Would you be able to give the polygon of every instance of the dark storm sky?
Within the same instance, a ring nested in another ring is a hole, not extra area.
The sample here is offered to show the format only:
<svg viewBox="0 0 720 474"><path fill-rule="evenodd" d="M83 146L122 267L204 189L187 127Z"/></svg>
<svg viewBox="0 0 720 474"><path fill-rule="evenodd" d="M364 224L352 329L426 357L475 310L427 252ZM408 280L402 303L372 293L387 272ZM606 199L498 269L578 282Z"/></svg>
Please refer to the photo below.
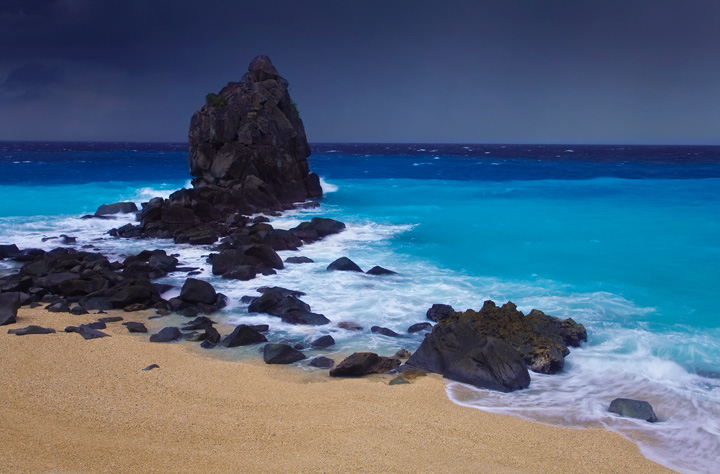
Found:
<svg viewBox="0 0 720 474"><path fill-rule="evenodd" d="M299 108L311 141L529 143L720 143L720 1L546 0L455 1L391 0L376 1L308 0L202 1L196 0L0 0L0 140L84 140L185 141L191 114L203 104L204 96L241 77L254 55L267 54L291 85L291 94Z"/></svg>

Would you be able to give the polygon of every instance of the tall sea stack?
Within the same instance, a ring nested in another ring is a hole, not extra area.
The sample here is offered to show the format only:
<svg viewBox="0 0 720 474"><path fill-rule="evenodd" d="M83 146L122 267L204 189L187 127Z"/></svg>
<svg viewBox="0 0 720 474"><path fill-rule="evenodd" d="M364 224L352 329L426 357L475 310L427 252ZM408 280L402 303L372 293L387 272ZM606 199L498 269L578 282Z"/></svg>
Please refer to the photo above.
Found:
<svg viewBox="0 0 720 474"><path fill-rule="evenodd" d="M189 162L193 187L176 191L167 199L155 198L144 204L137 215L140 225L128 225L110 231L111 235L126 237L172 238L178 243L209 245L245 226L248 215L261 212L274 212L292 208L295 203L323 196L318 176L309 172L307 158L310 153L302 121L288 92L288 82L280 76L268 57L259 55L250 63L249 70L238 82L230 83L217 94L207 94L205 105L192 116L189 134Z"/></svg>
<svg viewBox="0 0 720 474"><path fill-rule="evenodd" d="M267 56L257 56L250 64L248 71L239 82L231 82L217 94L208 94L206 104L192 116L189 134L189 162L195 188L210 186L242 191L248 203L259 208L282 209L294 202L322 196L318 175L309 172L307 160L310 151L302 121L288 91L288 82L280 76Z"/></svg>

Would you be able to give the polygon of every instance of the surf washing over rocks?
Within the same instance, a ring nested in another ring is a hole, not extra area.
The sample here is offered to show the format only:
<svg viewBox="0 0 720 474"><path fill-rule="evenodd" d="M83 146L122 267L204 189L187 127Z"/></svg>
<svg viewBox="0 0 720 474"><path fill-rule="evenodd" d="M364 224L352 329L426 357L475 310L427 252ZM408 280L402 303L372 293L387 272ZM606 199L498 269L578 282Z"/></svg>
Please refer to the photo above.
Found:
<svg viewBox="0 0 720 474"><path fill-rule="evenodd" d="M556 375L531 374L529 388L506 394L451 382L447 393L459 403L570 426L597 421L630 437L650 436L656 444L642 447L648 456L684 471L705 471L718 447L716 366L719 339L712 315L713 273L695 270L690 276L668 259L657 261L670 247L683 266L712 259L718 202L717 150L699 148L614 150L607 147L531 147L424 145L315 145L309 164L324 180L309 177L308 157L283 92L284 82L263 58L258 72L220 92L194 118L201 153L194 188L172 194L187 181L182 146L64 144L41 149L25 144L4 147L3 163L18 175L41 162L54 163L68 158L87 173L79 191L74 184L45 181L31 190L16 186L17 195L56 195L58 210L41 217L10 213L3 217L2 239L24 248L54 249L62 233L78 240L61 246L103 253L111 261L128 262L119 273L150 270L162 254L126 259L145 250L162 249L187 271L168 273L152 283L174 287L157 294L183 312L204 302L180 293L190 272L225 296L226 306L209 318L252 328L272 342L292 341L310 361L313 357L371 351L389 357L402 347L415 353L427 332L409 332L409 326L427 321L426 312L436 302L480 311L485 300L512 301L526 315L534 308L581 323L588 328L588 343L573 349ZM235 106L245 118L284 111L290 144L279 158L283 176L295 183L289 196L277 191L281 186L263 173L265 162L257 154L251 167L238 166L231 156L260 136L248 123L228 116ZM307 229L289 231L317 216L343 222L345 229L300 246L298 250L275 250L284 268L272 257L252 280L222 278L228 271L242 277L244 263L273 254L244 248L249 245L298 244L286 232L301 240ZM280 286L306 295L289 295L297 310L326 317L330 324L292 324L281 306L277 315L248 312L259 287ZM98 186L114 159L116 169L147 161L149 155L168 166L166 174ZM650 400L661 422L653 424L617 417L606 412L611 400L622 397ZM150 202L160 187L168 200L155 201L140 212L140 227L133 214L113 214L111 219L78 219L78 215L114 201ZM363 271L379 265L398 273L393 276L326 270L340 256L350 257ZM222 130L228 122L245 131L227 142L207 138L201 130ZM317 208L289 208L292 201L318 197L322 185L327 193ZM257 345L214 350L257 358ZM234 91L243 89L262 98L234 103ZM212 213L203 202L245 211ZM73 194L83 190L100 192L97 203ZM658 240L655 228L673 229L673 240ZM144 239L117 239L106 233L114 229ZM223 263L207 261L212 252L234 266L221 273ZM7 259L0 261L6 272L16 272L20 263ZM215 237L215 243L231 228L235 242L206 244ZM168 315L168 325L183 326L188 317ZM336 344L323 348L312 344L330 334ZM223 154L222 166L207 165L211 153ZM313 263L285 263L292 256L304 256ZM635 272L621 262L630 261L648 272ZM654 281L652 276L672 273L671 281ZM352 323L364 330L342 329L337 323ZM378 361L364 360L360 367L378 366ZM261 209L267 219L249 220ZM643 249L629 238L634 232ZM256 330L270 325L270 333ZM602 226L592 219L602 215Z"/></svg>

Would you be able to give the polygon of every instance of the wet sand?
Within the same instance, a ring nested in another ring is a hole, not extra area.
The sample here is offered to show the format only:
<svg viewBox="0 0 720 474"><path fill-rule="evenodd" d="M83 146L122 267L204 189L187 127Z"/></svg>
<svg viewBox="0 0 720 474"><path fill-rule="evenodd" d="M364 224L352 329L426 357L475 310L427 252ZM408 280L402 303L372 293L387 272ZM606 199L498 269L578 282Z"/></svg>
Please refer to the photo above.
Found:
<svg viewBox="0 0 720 474"><path fill-rule="evenodd" d="M187 344L148 343L148 334L129 334L121 323L108 323L108 338L85 340L78 334L61 332L65 326L94 321L98 315L75 316L21 308L17 324L0 327L0 472L461 472L672 472L643 457L637 447L617 434L596 427L579 430L554 427L456 405L446 397L444 380L438 376L421 377L406 385L388 385L391 375L375 376L359 379L332 379L324 372L264 364L223 360ZM57 334L17 336L6 331L34 324L57 329ZM115 312L127 321L144 321L148 314ZM148 371L141 370L154 362L159 368Z"/></svg>

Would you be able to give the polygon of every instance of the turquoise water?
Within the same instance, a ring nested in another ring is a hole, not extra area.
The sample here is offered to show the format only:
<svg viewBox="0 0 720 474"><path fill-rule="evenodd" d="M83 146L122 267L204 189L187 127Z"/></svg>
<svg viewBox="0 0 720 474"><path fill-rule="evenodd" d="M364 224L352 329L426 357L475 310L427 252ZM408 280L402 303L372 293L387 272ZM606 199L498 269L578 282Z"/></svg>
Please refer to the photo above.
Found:
<svg viewBox="0 0 720 474"><path fill-rule="evenodd" d="M203 268L201 275L232 299L221 317L230 322L271 323L276 338L288 337L305 341L330 332L338 342L336 351L369 349L390 354L402 346L413 351L422 341L422 335L396 340L368 332L350 333L333 328L305 328L278 324L275 318L248 314L239 297L263 285L277 285L308 292L303 299L334 322L350 319L367 327L377 324L404 333L409 325L424 320L427 308L434 303L450 303L457 309L480 308L484 300L513 301L525 312L535 308L560 317L571 317L588 328L589 342L569 355L564 373L552 376L533 375L529 390L504 395L450 383L447 395L460 404L573 427L596 422L639 442L645 455L684 472L712 472L720 449L720 212L720 149L716 147L522 147L439 145L391 146L369 145L318 145L310 159L312 169L323 177L326 196L318 210L293 211L271 221L276 228L288 228L315 215L338 218L348 224L347 231L299 250L317 264L290 266L276 275L247 282L229 282L212 277L205 259L209 249L175 245L166 241L132 241L112 239L105 232L133 219L125 215L114 221L78 220L101 204L123 200L142 201L187 185L187 165L184 147L137 146L132 144L39 148L21 144L0 149L0 216L0 243L16 243L21 247L53 248L41 239L62 233L78 236L78 243L117 257L148 248L164 248L180 254L182 263ZM661 422L653 425L608 415L606 406L616 396L650 400ZM376 264L400 272L391 278L326 273L326 264L346 254L366 270ZM166 278L169 283L182 284L183 274ZM10 262L0 262L0 269L13 267Z"/></svg>

